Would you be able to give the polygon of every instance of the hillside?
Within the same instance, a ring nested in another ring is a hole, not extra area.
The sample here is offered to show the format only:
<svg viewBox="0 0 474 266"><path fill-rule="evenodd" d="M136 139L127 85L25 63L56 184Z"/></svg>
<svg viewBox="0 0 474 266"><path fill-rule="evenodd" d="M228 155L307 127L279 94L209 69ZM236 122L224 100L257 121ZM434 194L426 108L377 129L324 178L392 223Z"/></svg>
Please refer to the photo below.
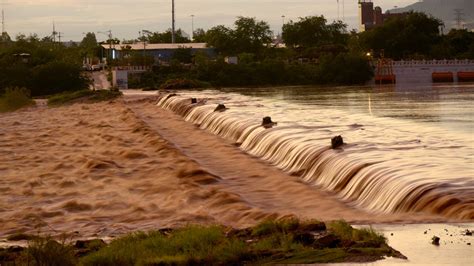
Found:
<svg viewBox="0 0 474 266"><path fill-rule="evenodd" d="M472 25L474 21L474 1L470 0L423 0L422 2L418 2L408 6L400 8L389 10L392 13L399 13L404 12L415 11L424 12L432 15L444 21L446 30L449 30L456 27L456 20L455 9L461 9L463 14L463 23Z"/></svg>

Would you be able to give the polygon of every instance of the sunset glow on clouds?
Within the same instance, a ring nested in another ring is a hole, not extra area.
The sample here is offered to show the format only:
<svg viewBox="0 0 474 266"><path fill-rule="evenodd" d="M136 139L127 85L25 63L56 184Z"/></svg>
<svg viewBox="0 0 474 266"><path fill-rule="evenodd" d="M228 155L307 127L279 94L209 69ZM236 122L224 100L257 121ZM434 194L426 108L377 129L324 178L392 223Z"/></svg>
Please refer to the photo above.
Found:
<svg viewBox="0 0 474 266"><path fill-rule="evenodd" d="M53 21L55 21L58 31L62 32L65 40L82 40L82 32L112 30L115 36L121 39L136 38L141 29L156 31L164 31L170 27L171 0L38 0L34 1L22 0L0 0L4 5L6 20L6 29L12 37L20 33L36 33L40 36L45 36L51 34ZM311 15L323 15L329 20L337 19L337 0L297 0L293 1L285 0L192 0L175 0L176 6L176 19L177 27L187 32L191 32L191 14L195 15L195 28L208 28L220 24L231 25L237 16L251 16L268 22L276 34L281 30L282 20L281 15L285 15L285 21ZM356 28L358 13L356 0L345 0L345 19L350 28ZM397 6L404 6L417 1L415 0L374 0L375 4L382 6L383 10ZM340 18L342 19L342 0L340 0Z"/></svg>

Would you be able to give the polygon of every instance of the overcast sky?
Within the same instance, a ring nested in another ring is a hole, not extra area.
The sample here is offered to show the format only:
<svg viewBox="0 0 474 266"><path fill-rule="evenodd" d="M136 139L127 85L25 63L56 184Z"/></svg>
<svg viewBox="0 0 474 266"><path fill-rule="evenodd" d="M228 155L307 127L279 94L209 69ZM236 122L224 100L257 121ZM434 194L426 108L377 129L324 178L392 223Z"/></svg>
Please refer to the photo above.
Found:
<svg viewBox="0 0 474 266"><path fill-rule="evenodd" d="M171 27L171 0L0 0L5 10L6 26L6 31L13 37L20 33L36 33L41 37L51 34L53 21L55 21L57 30L64 36L63 40L81 40L84 32L94 32L112 30L114 37L121 39L137 38L139 30L163 31ZM195 0L175 0L176 8L176 26L189 33L192 27L191 14L195 15L194 20L194 27L207 29L213 26L221 24L231 26L237 16L248 16L267 21L271 26L273 31L278 34L281 30L282 15L285 15L285 21L311 15L323 15L331 21L338 18L338 9L337 0ZM357 0L345 0L344 17L350 29L357 28L358 11L357 6ZM384 11L395 6L405 6L418 0L374 0L375 5L381 6ZM340 0L340 18L343 18L342 0ZM104 39L105 35L98 34L99 40Z"/></svg>

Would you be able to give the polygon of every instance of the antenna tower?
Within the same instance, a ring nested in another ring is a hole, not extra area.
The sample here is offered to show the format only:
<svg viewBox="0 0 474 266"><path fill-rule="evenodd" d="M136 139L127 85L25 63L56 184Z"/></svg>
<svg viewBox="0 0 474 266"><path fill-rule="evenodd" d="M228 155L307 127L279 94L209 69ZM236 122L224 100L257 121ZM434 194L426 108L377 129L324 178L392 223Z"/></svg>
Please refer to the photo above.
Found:
<svg viewBox="0 0 474 266"><path fill-rule="evenodd" d="M464 10L460 9L454 9L455 14L455 18L456 24L458 29L462 29L463 27L462 25L464 13L462 11Z"/></svg>

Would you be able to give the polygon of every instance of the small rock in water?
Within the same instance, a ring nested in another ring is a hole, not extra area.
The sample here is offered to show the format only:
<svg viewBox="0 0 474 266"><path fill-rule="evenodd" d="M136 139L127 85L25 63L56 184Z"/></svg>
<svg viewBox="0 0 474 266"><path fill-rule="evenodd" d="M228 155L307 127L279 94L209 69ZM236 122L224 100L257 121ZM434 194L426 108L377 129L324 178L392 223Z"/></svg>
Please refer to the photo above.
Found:
<svg viewBox="0 0 474 266"><path fill-rule="evenodd" d="M332 149L335 149L343 145L344 143L342 136L338 135L340 136L337 136L331 139L331 143Z"/></svg>
<svg viewBox="0 0 474 266"><path fill-rule="evenodd" d="M214 112L222 112L226 110L227 109L225 105L223 104L218 104L218 105L214 110Z"/></svg>
<svg viewBox="0 0 474 266"><path fill-rule="evenodd" d="M432 244L435 245L439 246L440 242L440 238L436 236L433 236L432 239Z"/></svg>
<svg viewBox="0 0 474 266"><path fill-rule="evenodd" d="M193 104L197 103L197 99L195 98L191 98L191 103Z"/></svg>
<svg viewBox="0 0 474 266"><path fill-rule="evenodd" d="M471 245L471 243L467 243L467 245Z"/></svg>
<svg viewBox="0 0 474 266"><path fill-rule="evenodd" d="M262 126L266 128L271 128L278 123L272 121L271 118L272 117L264 117L262 122Z"/></svg>
<svg viewBox="0 0 474 266"><path fill-rule="evenodd" d="M424 234L427 234L427 231L424 231Z"/></svg>
<svg viewBox="0 0 474 266"><path fill-rule="evenodd" d="M466 228L465 235L468 236L472 236L472 231L471 231L467 229Z"/></svg>
<svg viewBox="0 0 474 266"><path fill-rule="evenodd" d="M391 237L392 236L395 234L391 233Z"/></svg>

